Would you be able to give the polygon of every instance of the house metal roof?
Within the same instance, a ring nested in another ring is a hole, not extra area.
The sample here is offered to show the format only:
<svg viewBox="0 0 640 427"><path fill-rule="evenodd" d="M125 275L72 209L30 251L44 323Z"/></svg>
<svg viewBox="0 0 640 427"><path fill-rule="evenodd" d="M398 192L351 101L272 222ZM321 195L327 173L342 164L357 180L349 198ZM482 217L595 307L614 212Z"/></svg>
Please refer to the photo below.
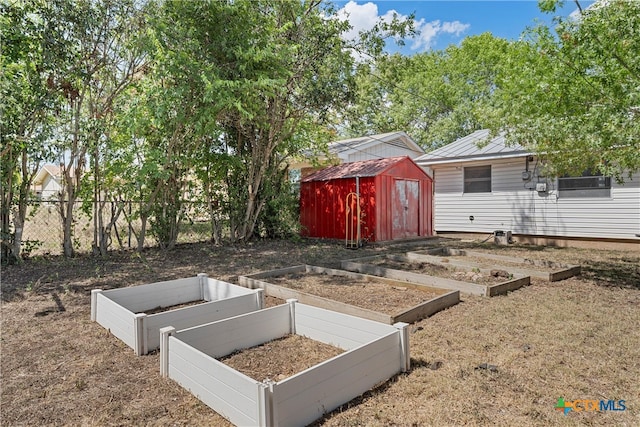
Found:
<svg viewBox="0 0 640 427"><path fill-rule="evenodd" d="M407 155L414 159L419 156L425 153L424 149L420 146L404 131L396 131L387 133L371 135L330 142L327 147L327 153L322 153L309 149L301 153L299 158L292 159L289 164L292 169L298 169L312 166L310 159L314 158L324 163L328 161L337 160L341 162L348 162L351 155L368 158L379 157L377 154L371 154L370 150L378 146L391 146L401 148L402 152L392 154L396 156L403 155Z"/></svg>
<svg viewBox="0 0 640 427"><path fill-rule="evenodd" d="M463 162L526 156L532 154L527 150L518 144L507 146L504 135L499 135L489 140L490 132L488 129L484 129L476 131L449 144L419 157L415 161L421 165L426 166L438 164ZM480 148L478 144L484 144Z"/></svg>
<svg viewBox="0 0 640 427"><path fill-rule="evenodd" d="M321 181L327 181L335 179L339 179L361 177L369 177L376 176L382 173L392 166L405 159L410 159L406 155L399 157L394 157L339 164L341 165L331 166L311 174L303 179L302 182Z"/></svg>
<svg viewBox="0 0 640 427"><path fill-rule="evenodd" d="M403 148L408 148L417 152L418 154L425 151L403 131L398 131L381 134L371 135L348 139L333 142L328 145L329 152L333 154L339 155L342 153L352 151L359 151L364 149L370 145L382 143Z"/></svg>

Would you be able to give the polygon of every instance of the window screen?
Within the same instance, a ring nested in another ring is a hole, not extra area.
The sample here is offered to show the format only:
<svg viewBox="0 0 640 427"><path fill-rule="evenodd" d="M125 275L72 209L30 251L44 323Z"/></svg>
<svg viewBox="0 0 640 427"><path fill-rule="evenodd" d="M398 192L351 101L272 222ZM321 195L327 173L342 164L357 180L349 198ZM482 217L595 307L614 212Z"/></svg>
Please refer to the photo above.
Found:
<svg viewBox="0 0 640 427"><path fill-rule="evenodd" d="M558 189L560 198L583 197L610 197L611 181L611 177L606 177L601 174L592 172L588 170L580 176L567 176L558 178Z"/></svg>
<svg viewBox="0 0 640 427"><path fill-rule="evenodd" d="M472 193L491 192L491 168L490 164L485 166L465 167L464 170L464 193Z"/></svg>

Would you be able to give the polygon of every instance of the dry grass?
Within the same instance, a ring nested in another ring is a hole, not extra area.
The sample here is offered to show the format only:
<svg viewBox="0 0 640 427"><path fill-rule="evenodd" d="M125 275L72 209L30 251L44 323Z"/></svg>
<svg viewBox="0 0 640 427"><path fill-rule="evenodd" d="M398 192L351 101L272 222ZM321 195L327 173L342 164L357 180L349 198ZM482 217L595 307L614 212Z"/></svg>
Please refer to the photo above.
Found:
<svg viewBox="0 0 640 427"><path fill-rule="evenodd" d="M316 424L325 426L454 425L506 425L510 426L569 425L640 425L640 253L531 247L498 248L486 245L482 248L497 253L582 264L583 276L553 283L540 281L505 296L491 298L465 297L463 302L411 326L412 369L338 409ZM2 273L1 380L0 416L4 425L230 425L226 421L172 381L160 378L158 353L140 357L90 319L90 289L119 287L206 273L211 277L232 281L239 275L304 263L336 268L339 260L355 257L353 252L328 243L262 242L242 247L215 248L202 244L183 246L168 254L150 250L141 257L131 253L115 254L106 259L82 258L67 260L56 258L33 260L20 267L4 268ZM553 408L559 396L568 399L625 399L627 408L625 412L571 413L566 416ZM401 247L369 247L356 254L362 256L401 251ZM495 371L477 368L484 363L497 366Z"/></svg>

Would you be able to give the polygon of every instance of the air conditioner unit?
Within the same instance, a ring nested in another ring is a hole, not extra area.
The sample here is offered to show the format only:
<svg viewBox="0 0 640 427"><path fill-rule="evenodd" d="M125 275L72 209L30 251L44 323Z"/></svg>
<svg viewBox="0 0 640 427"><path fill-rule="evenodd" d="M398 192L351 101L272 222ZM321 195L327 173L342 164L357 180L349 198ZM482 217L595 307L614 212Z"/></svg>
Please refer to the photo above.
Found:
<svg viewBox="0 0 640 427"><path fill-rule="evenodd" d="M512 232L510 231L497 230L495 231L494 232L494 243L497 245L507 245L513 241L512 238Z"/></svg>
<svg viewBox="0 0 640 427"><path fill-rule="evenodd" d="M536 186L536 191L539 192L546 192L547 190L547 184L545 183L537 183Z"/></svg>

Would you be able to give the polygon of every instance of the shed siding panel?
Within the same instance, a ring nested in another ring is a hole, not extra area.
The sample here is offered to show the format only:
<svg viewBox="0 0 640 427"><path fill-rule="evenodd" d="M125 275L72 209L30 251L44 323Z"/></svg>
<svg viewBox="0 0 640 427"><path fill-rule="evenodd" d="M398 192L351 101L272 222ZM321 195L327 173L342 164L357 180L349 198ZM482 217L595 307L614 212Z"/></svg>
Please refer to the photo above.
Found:
<svg viewBox="0 0 640 427"><path fill-rule="evenodd" d="M434 202L434 227L437 232L453 231L490 233L496 230L511 230L515 233L554 236L634 239L636 233L640 233L640 174L636 174L623 185L613 183L610 198L557 198L556 179L538 177L535 161L530 163L529 170L534 174L530 181L523 181L522 173L525 169L525 158L492 162L492 193L463 193L463 165L436 166L434 170L435 191ZM535 192L535 185L538 181L547 183L548 193ZM474 216L473 221L468 218Z"/></svg>
<svg viewBox="0 0 640 427"><path fill-rule="evenodd" d="M432 178L408 158L403 157L378 172L375 176L360 177L361 238L366 241L387 241L393 238L392 228L393 214L391 205L392 201L392 189L395 179L407 180L416 183L415 187L419 194L415 199L417 204L414 208L417 222L410 235L416 235L415 228L419 236L431 236L433 231L431 224ZM311 176L301 184L300 200L302 235L322 238L345 239L345 199L348 193L355 191L355 177L335 178L328 181L315 180L319 178ZM331 177L328 170L324 175L318 176L327 179Z"/></svg>
<svg viewBox="0 0 640 427"><path fill-rule="evenodd" d="M319 237L335 239L344 239L346 222L346 195L356 190L355 179L340 179L329 181L317 181L301 184L301 223L303 227L303 234L312 237ZM363 238L375 231L375 186L373 177L360 178L360 186L361 206L363 221L361 228Z"/></svg>

